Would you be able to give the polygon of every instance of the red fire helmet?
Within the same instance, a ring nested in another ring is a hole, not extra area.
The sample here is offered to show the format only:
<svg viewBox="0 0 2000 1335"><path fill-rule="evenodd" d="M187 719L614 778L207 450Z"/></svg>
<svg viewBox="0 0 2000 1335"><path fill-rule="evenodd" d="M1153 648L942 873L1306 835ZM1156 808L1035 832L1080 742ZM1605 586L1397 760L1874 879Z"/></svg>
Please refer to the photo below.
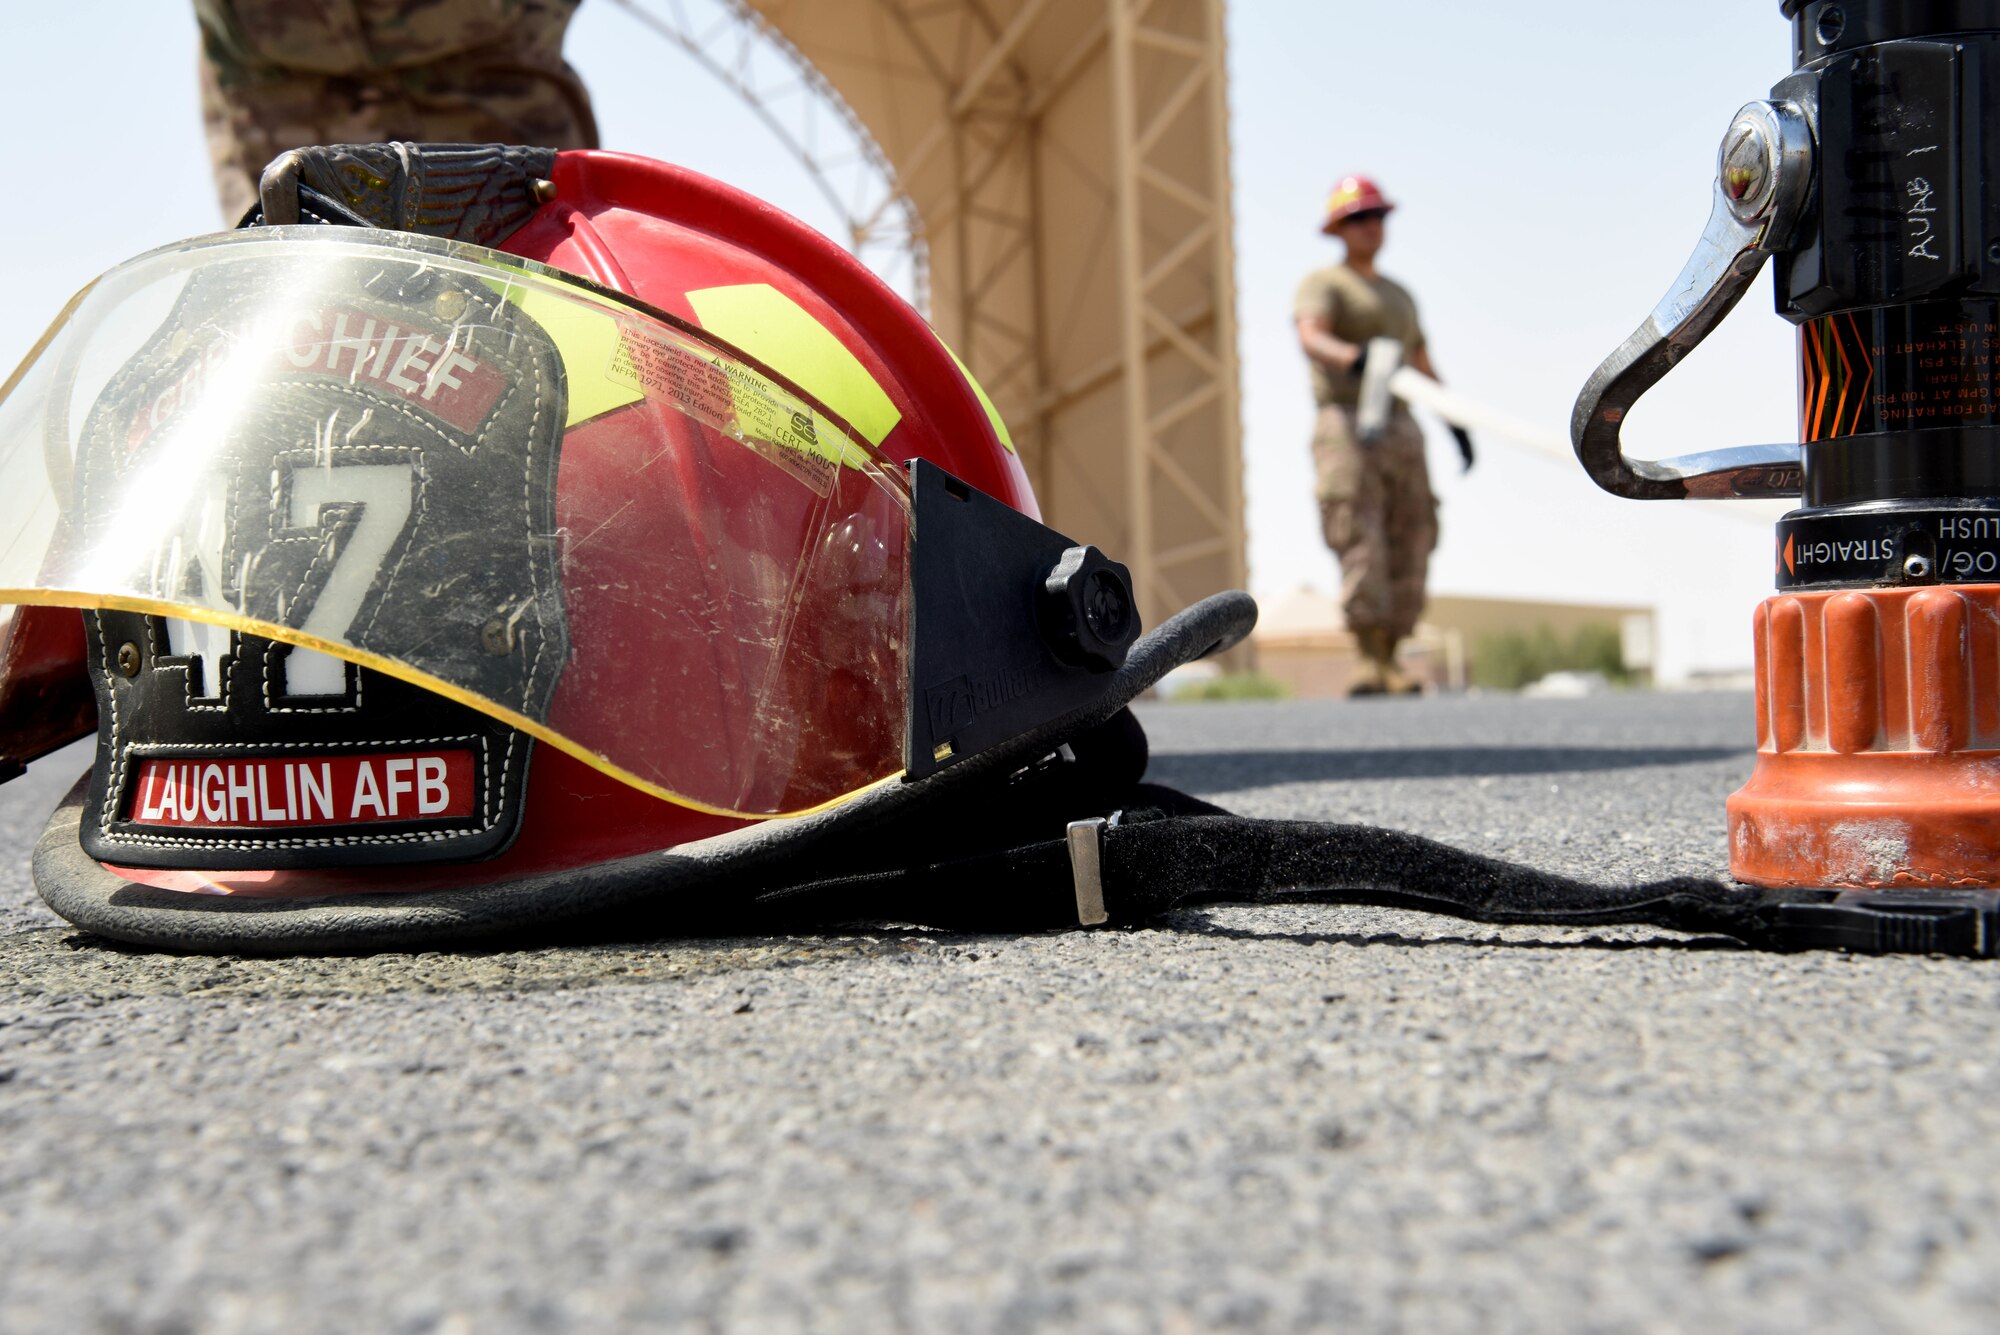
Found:
<svg viewBox="0 0 2000 1335"><path fill-rule="evenodd" d="M846 251L772 206L690 171L629 155L474 146L375 145L302 150L274 162L245 228L163 248L110 272L74 301L0 396L0 506L12 546L0 554L0 599L13 605L0 660L0 761L14 768L96 727L100 745L77 836L94 866L133 886L270 898L487 886L690 844L764 820L833 808L907 771L952 763L1000 706L1105 670L1138 634L1122 569L1079 547L1025 606L1061 664L951 677L913 705L910 666L924 642L908 555L926 484L912 460L938 467L947 504L988 499L1046 548L1026 473L988 396L918 314Z"/></svg>
<svg viewBox="0 0 2000 1335"><path fill-rule="evenodd" d="M1337 232L1341 223L1356 213L1376 211L1386 214L1396 207L1382 192L1372 179L1364 176L1352 175L1342 178L1335 186L1329 198L1321 231L1330 234Z"/></svg>

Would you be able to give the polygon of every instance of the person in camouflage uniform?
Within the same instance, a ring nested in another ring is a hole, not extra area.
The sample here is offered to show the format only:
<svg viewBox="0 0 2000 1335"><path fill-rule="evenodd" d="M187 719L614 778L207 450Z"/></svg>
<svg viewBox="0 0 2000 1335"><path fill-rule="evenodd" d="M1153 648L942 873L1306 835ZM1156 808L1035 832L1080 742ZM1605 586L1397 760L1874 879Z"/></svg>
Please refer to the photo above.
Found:
<svg viewBox="0 0 2000 1335"><path fill-rule="evenodd" d="M1424 607L1428 559L1438 539L1437 504L1428 479L1423 435L1404 404L1397 400L1382 438L1365 444L1358 437L1355 420L1365 351L1371 339L1389 337L1402 344L1404 364L1434 375L1413 299L1403 287L1375 271L1374 259L1383 242L1385 216L1394 207L1367 178L1348 177L1335 188L1323 229L1346 243L1345 261L1307 275L1297 293L1294 313L1298 338L1309 362L1318 412L1312 446L1324 538L1341 563L1344 616L1362 654L1361 669L1348 688L1355 695L1416 692L1419 688L1395 663L1396 644L1411 634ZM1472 458L1469 437L1454 429L1468 469Z"/></svg>
<svg viewBox="0 0 2000 1335"><path fill-rule="evenodd" d="M554 148L596 148L597 131L587 90L561 54L564 34L580 0L193 0L202 35L201 70L202 107L218 193L227 219L234 221L255 203L258 178L271 159L292 148L323 144L410 141L518 144Z"/></svg>

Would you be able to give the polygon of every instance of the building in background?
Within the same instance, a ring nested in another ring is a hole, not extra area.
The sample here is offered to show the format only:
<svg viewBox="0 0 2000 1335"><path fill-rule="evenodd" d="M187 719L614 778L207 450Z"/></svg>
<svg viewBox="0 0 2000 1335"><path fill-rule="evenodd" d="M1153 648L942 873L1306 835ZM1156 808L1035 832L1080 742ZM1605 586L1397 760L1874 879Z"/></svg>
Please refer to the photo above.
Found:
<svg viewBox="0 0 2000 1335"><path fill-rule="evenodd" d="M1471 597L1433 596L1414 634L1402 647L1398 660L1405 673L1433 690L1517 689L1557 672L1601 672L1609 683L1650 684L1657 659L1657 619L1651 607L1537 602ZM1343 619L1337 597L1305 587L1266 606L1252 638L1257 670L1295 698L1343 697L1354 674L1362 670L1364 658Z"/></svg>

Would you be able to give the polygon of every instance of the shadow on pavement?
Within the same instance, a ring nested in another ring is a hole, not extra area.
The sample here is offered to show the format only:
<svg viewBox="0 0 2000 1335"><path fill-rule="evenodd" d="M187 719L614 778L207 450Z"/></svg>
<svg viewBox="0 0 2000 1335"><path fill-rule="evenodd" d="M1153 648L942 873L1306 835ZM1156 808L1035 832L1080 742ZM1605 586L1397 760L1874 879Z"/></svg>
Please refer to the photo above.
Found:
<svg viewBox="0 0 2000 1335"><path fill-rule="evenodd" d="M1048 933L957 933L883 924L853 924L813 934L624 936L616 931L554 933L541 940L502 940L414 953L273 956L177 955L122 944L58 926L0 937L0 985L15 997L119 999L158 996L265 998L344 997L482 992L531 993L603 986L674 985L720 975L752 977L772 970L918 956L943 964L969 951L971 960L1050 938ZM1502 928L1438 915L1435 934L1402 922L1379 929L1319 930L1238 925L1217 921L1204 908L1175 911L1133 929L1110 929L1110 933L1271 943L1308 947L1487 948L1503 950L1712 952L1747 950L1742 943L1717 935L1689 936L1653 928L1573 929Z"/></svg>
<svg viewBox="0 0 2000 1335"><path fill-rule="evenodd" d="M1308 946L1323 945L1413 947L1467 946L1508 950L1538 950L1743 952L1752 948L1735 938L1711 934L1692 936L1641 925L1613 929L1634 932L1633 936L1608 937L1595 934L1602 928L1512 929L1545 932L1555 930L1563 935L1501 936L1503 925L1475 923L1436 914L1434 921L1460 930L1426 934L1392 931L1370 932L1310 931L1237 927L1214 922L1197 911L1170 914L1149 927L1183 934L1249 942L1282 942ZM1466 930L1484 930L1494 935L1466 935Z"/></svg>
<svg viewBox="0 0 2000 1335"><path fill-rule="evenodd" d="M1445 748L1400 747L1347 750L1268 750L1154 754L1147 774L1150 781L1175 783L1202 791L1305 782L1399 778L1445 778L1528 775L1684 765L1749 758L1750 750L1739 747L1550 747L1480 746Z"/></svg>

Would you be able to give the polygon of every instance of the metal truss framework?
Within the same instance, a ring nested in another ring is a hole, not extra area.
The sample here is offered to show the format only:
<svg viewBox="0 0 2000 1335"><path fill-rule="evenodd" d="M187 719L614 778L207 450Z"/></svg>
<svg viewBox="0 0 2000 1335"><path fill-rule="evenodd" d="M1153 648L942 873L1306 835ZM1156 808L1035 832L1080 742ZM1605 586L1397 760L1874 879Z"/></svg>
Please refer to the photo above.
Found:
<svg viewBox="0 0 2000 1335"><path fill-rule="evenodd" d="M613 0L642 27L675 44L747 106L804 169L807 178L846 225L848 247L887 280L906 291L921 311L929 308L929 257L916 207L900 187L895 169L851 108L805 56L743 0Z"/></svg>
<svg viewBox="0 0 2000 1335"><path fill-rule="evenodd" d="M1192 420L1240 423L1222 4L1169 5L1155 0L1106 0L1111 31L1114 167L1119 205L1124 390L1129 422L1127 472L1131 494L1133 550L1141 555L1143 586L1154 593L1154 611L1185 605L1193 591L1177 587L1181 570L1213 558L1234 555L1238 587L1244 579L1240 441L1232 428L1224 467L1203 477L1185 466L1186 452L1174 449L1178 428ZM1203 520L1195 529L1163 533L1155 491L1163 482ZM1207 153L1190 152L1179 127L1191 120L1207 138ZM1142 55L1150 55L1158 80L1149 86L1141 73Z"/></svg>
<svg viewBox="0 0 2000 1335"><path fill-rule="evenodd" d="M1222 0L617 0L658 33L678 43L754 110L846 220L855 252L894 281L900 268L932 321L978 376L1008 422L1050 524L1130 562L1150 623L1209 592L1246 584Z"/></svg>

